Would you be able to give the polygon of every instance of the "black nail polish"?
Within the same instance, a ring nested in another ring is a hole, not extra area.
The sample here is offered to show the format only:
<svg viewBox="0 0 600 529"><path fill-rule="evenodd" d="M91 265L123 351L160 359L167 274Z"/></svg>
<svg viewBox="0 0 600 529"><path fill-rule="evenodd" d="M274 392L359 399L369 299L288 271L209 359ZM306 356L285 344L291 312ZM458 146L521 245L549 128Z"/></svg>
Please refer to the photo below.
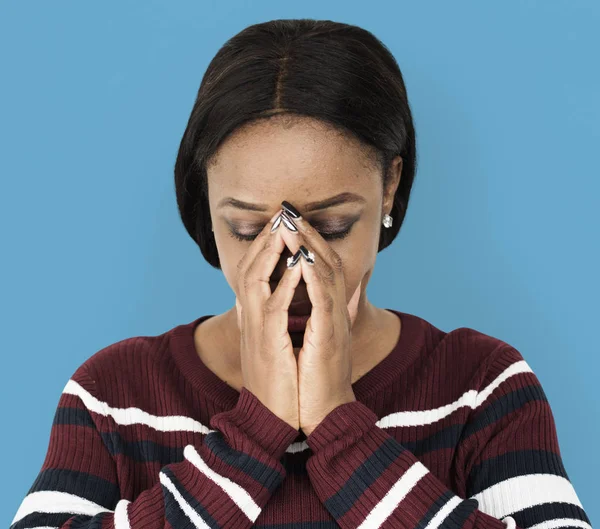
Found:
<svg viewBox="0 0 600 529"><path fill-rule="evenodd" d="M287 268L291 268L297 264L297 263L300 259L301 255L301 251L299 249L295 254L287 259Z"/></svg>
<svg viewBox="0 0 600 529"><path fill-rule="evenodd" d="M297 209L291 204L287 201L283 201L281 204L286 213L292 218L301 218L301 216Z"/></svg>
<svg viewBox="0 0 600 529"><path fill-rule="evenodd" d="M281 214L281 218L283 223L286 227L289 230L295 233L298 233L298 229L294 222L284 213L286 212L282 212Z"/></svg>
<svg viewBox="0 0 600 529"><path fill-rule="evenodd" d="M304 245L301 245L299 249L299 250L302 254L309 264L314 264L314 254L307 249Z"/></svg>

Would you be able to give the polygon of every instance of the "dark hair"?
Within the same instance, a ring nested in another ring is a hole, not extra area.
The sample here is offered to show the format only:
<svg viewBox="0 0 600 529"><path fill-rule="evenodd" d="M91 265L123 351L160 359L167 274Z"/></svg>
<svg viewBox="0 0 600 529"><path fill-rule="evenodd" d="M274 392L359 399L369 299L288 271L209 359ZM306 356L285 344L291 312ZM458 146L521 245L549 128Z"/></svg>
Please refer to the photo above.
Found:
<svg viewBox="0 0 600 529"><path fill-rule="evenodd" d="M224 44L209 64L201 83L191 114L181 141L174 169L177 203L183 224L210 265L220 270L220 262L213 233L208 201L208 186L206 168L221 143L237 128L252 121L282 114L311 117L321 121L375 149L377 162L381 170L384 187L388 180L391 161L399 154L403 160L402 173L392 208L393 226L380 231L379 252L391 244L403 223L416 170L416 154L415 133L403 78L398 65L388 48L370 32L357 26L325 20L301 19L280 19L248 26Z"/></svg>

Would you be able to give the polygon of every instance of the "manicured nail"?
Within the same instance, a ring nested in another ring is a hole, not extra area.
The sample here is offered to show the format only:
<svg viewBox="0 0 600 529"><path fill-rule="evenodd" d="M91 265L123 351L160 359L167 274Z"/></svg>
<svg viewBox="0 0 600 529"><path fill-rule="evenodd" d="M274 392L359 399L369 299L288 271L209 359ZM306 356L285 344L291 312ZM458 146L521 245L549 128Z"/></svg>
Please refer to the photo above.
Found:
<svg viewBox="0 0 600 529"><path fill-rule="evenodd" d="M299 249L295 254L287 259L287 268L291 268L297 264L297 263L300 259L301 255L301 251Z"/></svg>
<svg viewBox="0 0 600 529"><path fill-rule="evenodd" d="M272 234L278 228L281 223L282 218L280 213L279 215L274 222L270 231L271 231Z"/></svg>
<svg viewBox="0 0 600 529"><path fill-rule="evenodd" d="M281 204L285 212L292 218L297 219L301 218L301 216L297 209L291 204L287 201L283 201Z"/></svg>
<svg viewBox="0 0 600 529"><path fill-rule="evenodd" d="M287 229L294 233L298 233L298 229L295 224L285 213L286 212L282 212L281 215L282 222L283 222Z"/></svg>
<svg viewBox="0 0 600 529"><path fill-rule="evenodd" d="M299 249L299 250L305 258L307 260L308 264L314 265L315 260L315 256L313 252L309 251L304 245L301 245Z"/></svg>

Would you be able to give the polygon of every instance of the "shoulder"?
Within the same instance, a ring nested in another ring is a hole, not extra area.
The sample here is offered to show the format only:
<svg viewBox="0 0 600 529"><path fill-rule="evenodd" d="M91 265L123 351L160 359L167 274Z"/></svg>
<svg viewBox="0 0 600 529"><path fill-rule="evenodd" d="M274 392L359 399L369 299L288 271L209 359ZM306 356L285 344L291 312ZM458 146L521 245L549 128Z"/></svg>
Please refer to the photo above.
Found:
<svg viewBox="0 0 600 529"><path fill-rule="evenodd" d="M503 374L518 370L532 372L520 352L508 342L498 337L467 326L460 327L449 331L442 330L423 318L418 317L424 331L425 349L425 358L433 357L459 376L467 386L473 389L478 389L487 385Z"/></svg>
<svg viewBox="0 0 600 529"><path fill-rule="evenodd" d="M110 344L90 355L76 370L70 378L65 388L88 394L93 398L98 399L110 406L124 407L139 406L150 393L155 393L157 384L161 383L160 377L173 371L173 361L169 353L169 343L172 335L180 325L157 335L141 335L129 337Z"/></svg>

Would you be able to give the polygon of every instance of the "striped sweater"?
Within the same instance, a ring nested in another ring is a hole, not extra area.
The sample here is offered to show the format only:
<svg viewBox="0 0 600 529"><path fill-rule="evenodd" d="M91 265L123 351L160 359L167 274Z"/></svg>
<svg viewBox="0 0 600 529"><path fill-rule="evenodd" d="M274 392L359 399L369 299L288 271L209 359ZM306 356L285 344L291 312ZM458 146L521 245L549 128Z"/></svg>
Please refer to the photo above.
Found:
<svg viewBox="0 0 600 529"><path fill-rule="evenodd" d="M337 407L307 437L268 410L246 387L239 392L218 377L201 360L194 347L194 329L211 314L153 336L138 336L114 343L90 356L67 382L59 399L43 466L15 514L10 529L59 527L72 529L247 528L385 528L422 529L591 528L590 522L562 464L553 414L539 380L517 350L501 340L466 327L444 332L417 316L387 308L401 319L401 334L395 347L385 358L352 385L357 400Z"/></svg>

